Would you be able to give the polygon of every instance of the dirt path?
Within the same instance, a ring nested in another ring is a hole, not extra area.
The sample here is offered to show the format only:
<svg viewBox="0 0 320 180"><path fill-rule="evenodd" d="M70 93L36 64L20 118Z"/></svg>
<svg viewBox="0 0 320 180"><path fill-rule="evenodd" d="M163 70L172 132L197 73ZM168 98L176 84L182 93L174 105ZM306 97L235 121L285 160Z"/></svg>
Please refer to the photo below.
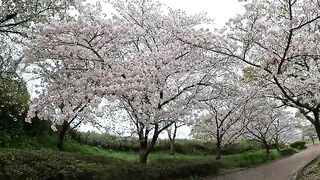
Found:
<svg viewBox="0 0 320 180"><path fill-rule="evenodd" d="M314 145L303 151L294 155L274 162L270 163L254 168L252 168L232 173L214 178L214 180L290 180L298 171L315 158L320 154L320 145Z"/></svg>

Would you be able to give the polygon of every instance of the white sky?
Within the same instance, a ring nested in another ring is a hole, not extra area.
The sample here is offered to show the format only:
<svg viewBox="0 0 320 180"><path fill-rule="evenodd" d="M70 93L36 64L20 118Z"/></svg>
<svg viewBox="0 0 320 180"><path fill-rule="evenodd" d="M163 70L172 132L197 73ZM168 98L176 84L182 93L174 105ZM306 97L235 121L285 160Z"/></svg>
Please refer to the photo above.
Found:
<svg viewBox="0 0 320 180"><path fill-rule="evenodd" d="M241 3L236 0L158 0L161 2L165 4L169 7L175 9L179 9L184 10L188 13L194 14L197 13L202 12L206 12L210 18L214 19L215 26L218 27L222 27L224 24L226 22L237 14L240 14L244 12L244 9Z"/></svg>

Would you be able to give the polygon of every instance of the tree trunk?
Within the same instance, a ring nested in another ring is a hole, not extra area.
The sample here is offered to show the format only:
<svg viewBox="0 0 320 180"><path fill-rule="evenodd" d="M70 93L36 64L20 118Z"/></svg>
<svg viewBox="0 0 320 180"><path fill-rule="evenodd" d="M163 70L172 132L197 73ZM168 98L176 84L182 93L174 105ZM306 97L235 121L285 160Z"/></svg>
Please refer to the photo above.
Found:
<svg viewBox="0 0 320 180"><path fill-rule="evenodd" d="M280 148L278 142L276 145L277 152L280 152Z"/></svg>
<svg viewBox="0 0 320 180"><path fill-rule="evenodd" d="M170 154L174 155L175 153L175 151L174 140L171 139L169 140L170 144Z"/></svg>
<svg viewBox="0 0 320 180"><path fill-rule="evenodd" d="M219 160L221 159L222 153L221 146L221 142L218 140L217 139L216 146L217 150L216 151L216 159Z"/></svg>
<svg viewBox="0 0 320 180"><path fill-rule="evenodd" d="M167 131L170 145L170 152L173 156L175 153L175 140L178 126L177 128L177 126L175 122L174 125L174 129L172 137L171 135L171 131Z"/></svg>
<svg viewBox="0 0 320 180"><path fill-rule="evenodd" d="M312 141L313 145L315 145L315 142L313 136L310 136L310 137Z"/></svg>
<svg viewBox="0 0 320 180"><path fill-rule="evenodd" d="M320 142L320 123L319 122L314 124L317 135L317 136Z"/></svg>
<svg viewBox="0 0 320 180"><path fill-rule="evenodd" d="M66 133L69 127L69 123L66 121L65 120L61 126L60 130L58 134L58 138L57 147L59 151L63 150L63 144L65 136Z"/></svg>
<svg viewBox="0 0 320 180"><path fill-rule="evenodd" d="M319 141L320 141L320 128L319 113L317 112L313 112L314 116L314 124L313 124L315 128Z"/></svg>
<svg viewBox="0 0 320 180"><path fill-rule="evenodd" d="M275 139L275 145L278 152L280 151L279 142L279 138L278 135Z"/></svg>
<svg viewBox="0 0 320 180"><path fill-rule="evenodd" d="M270 148L268 143L266 142L263 143L266 149L267 154L269 155L270 153Z"/></svg>
<svg viewBox="0 0 320 180"><path fill-rule="evenodd" d="M150 153L147 152L147 148L142 148L140 145L139 156L139 162L144 164L147 163L148 154Z"/></svg>
<svg viewBox="0 0 320 180"><path fill-rule="evenodd" d="M144 164L147 163L149 153L151 152L157 140L159 134L157 131L153 136L153 137L150 143L149 144L147 139L140 139L139 156L139 162Z"/></svg>

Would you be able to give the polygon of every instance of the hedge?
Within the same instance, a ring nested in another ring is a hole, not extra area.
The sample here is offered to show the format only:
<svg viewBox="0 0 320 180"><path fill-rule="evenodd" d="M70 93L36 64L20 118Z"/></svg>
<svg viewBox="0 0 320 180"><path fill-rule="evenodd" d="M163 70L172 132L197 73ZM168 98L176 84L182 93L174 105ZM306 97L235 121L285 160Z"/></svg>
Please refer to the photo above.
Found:
<svg viewBox="0 0 320 180"><path fill-rule="evenodd" d="M297 141L295 142L290 144L291 149L292 148L299 149L300 150L308 148L306 146L306 142L302 141Z"/></svg>
<svg viewBox="0 0 320 180"><path fill-rule="evenodd" d="M292 148L289 148L285 149L281 149L280 152L281 156L288 156L296 153L296 150Z"/></svg>

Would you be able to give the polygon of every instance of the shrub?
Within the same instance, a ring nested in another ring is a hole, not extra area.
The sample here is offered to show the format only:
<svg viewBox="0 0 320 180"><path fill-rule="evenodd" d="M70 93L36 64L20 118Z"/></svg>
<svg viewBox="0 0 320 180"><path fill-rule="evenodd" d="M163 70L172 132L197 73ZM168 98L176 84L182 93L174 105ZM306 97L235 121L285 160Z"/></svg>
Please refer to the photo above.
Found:
<svg viewBox="0 0 320 180"><path fill-rule="evenodd" d="M305 146L306 142L302 141L297 141L295 142L290 144L291 149L292 148L299 149L300 150L308 148Z"/></svg>
<svg viewBox="0 0 320 180"><path fill-rule="evenodd" d="M237 154L243 153L248 151L252 151L262 149L262 144L255 141L243 140L234 143L228 146L227 147L227 148L222 151L223 156L224 155Z"/></svg>
<svg viewBox="0 0 320 180"><path fill-rule="evenodd" d="M282 156L288 156L296 153L296 150L292 148L286 148L288 149L284 149L280 150L281 157Z"/></svg>

